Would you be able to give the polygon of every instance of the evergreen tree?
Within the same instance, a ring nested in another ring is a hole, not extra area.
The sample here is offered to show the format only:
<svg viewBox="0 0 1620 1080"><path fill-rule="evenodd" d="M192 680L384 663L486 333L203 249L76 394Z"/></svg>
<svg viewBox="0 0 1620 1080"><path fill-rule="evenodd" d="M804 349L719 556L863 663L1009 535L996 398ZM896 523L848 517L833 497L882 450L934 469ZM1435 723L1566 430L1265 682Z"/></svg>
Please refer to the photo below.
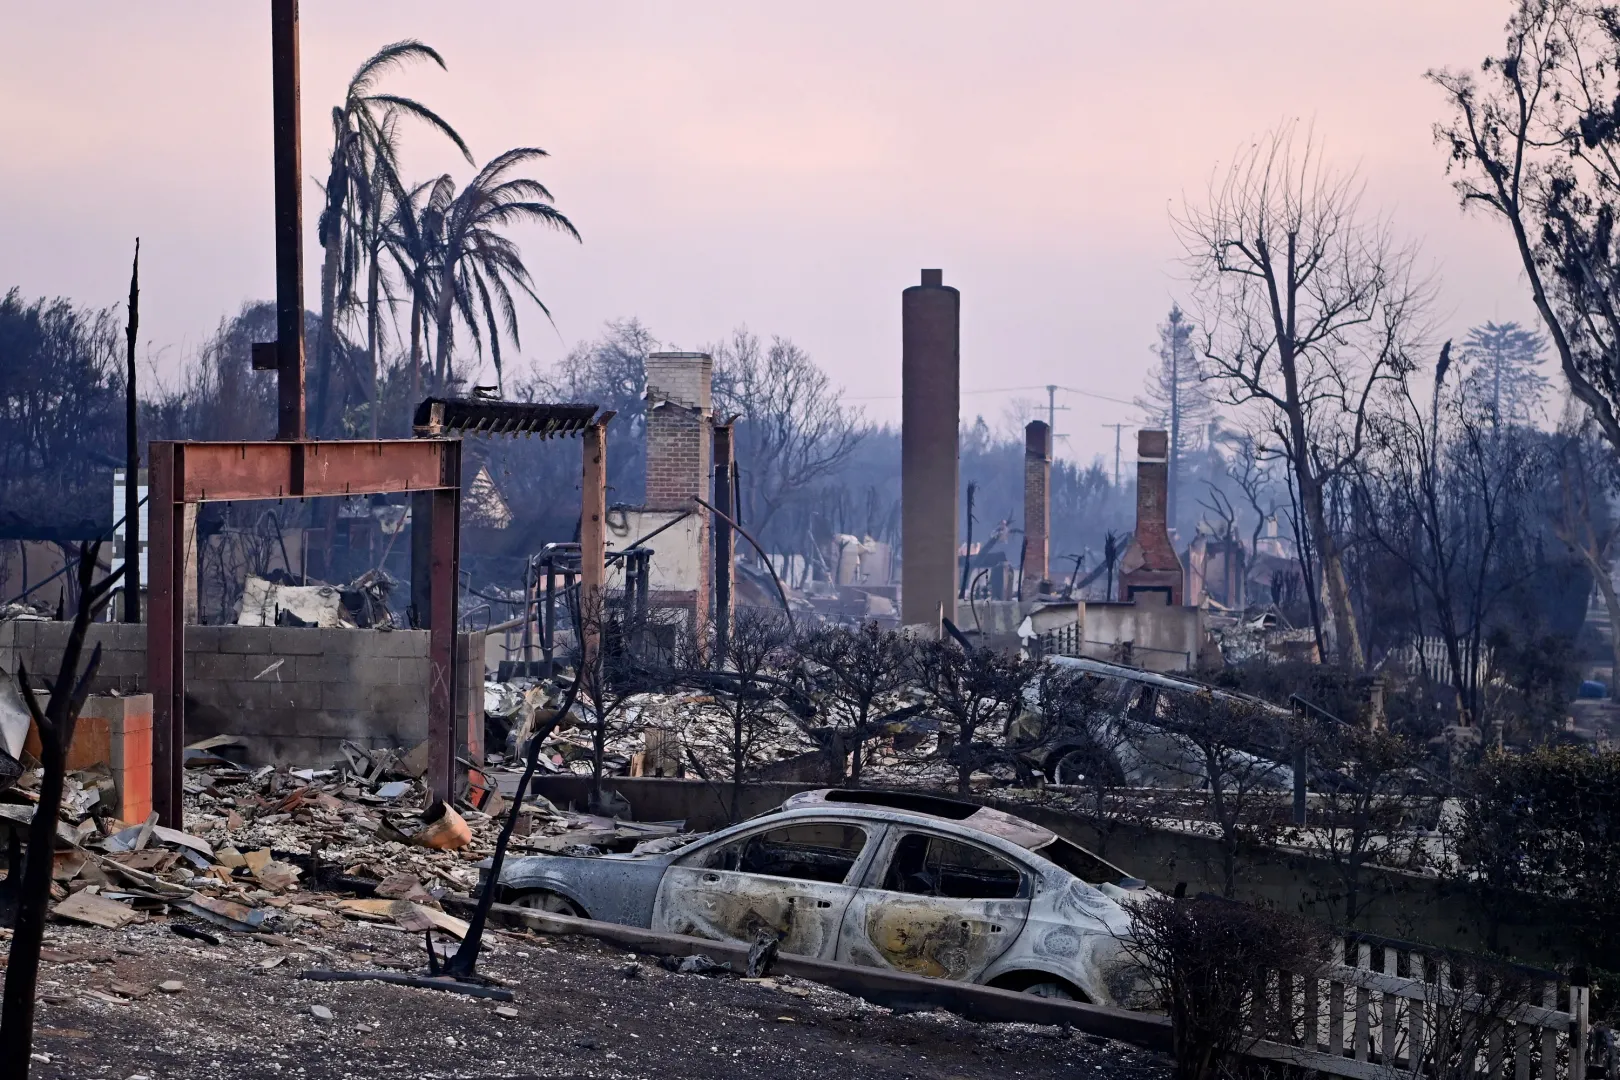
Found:
<svg viewBox="0 0 1620 1080"><path fill-rule="evenodd" d="M1549 380L1538 372L1547 343L1544 337L1513 322L1501 324L1489 322L1470 330L1461 350L1463 359L1473 366L1465 378L1464 389L1468 400L1484 408L1496 429L1503 425L1527 425L1534 422Z"/></svg>
<svg viewBox="0 0 1620 1080"><path fill-rule="evenodd" d="M1201 446L1212 408L1205 382L1207 374L1193 343L1194 326L1177 304L1172 304L1165 323L1158 328L1159 343L1152 349L1159 362L1149 370L1144 393L1136 402L1149 425L1165 429L1169 435L1167 513L1170 524L1174 527L1179 509L1177 494L1182 463Z"/></svg>

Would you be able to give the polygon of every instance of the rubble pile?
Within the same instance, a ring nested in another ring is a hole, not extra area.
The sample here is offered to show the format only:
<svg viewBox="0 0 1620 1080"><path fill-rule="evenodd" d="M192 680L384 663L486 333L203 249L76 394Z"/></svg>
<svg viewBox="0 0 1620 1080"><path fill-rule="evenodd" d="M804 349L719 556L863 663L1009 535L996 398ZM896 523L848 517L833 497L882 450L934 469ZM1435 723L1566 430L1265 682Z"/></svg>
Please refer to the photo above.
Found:
<svg viewBox="0 0 1620 1080"><path fill-rule="evenodd" d="M480 810L462 800L455 807L431 799L421 779L426 748L404 753L345 746L346 762L329 769L243 768L222 756L228 737L187 747L184 832L157 825L155 814L143 824L115 822L107 810L117 802L111 779L92 771L69 774L58 824L52 888L53 914L59 920L112 929L169 917L206 925L206 931L287 932L311 922L329 928L347 918L391 923L408 930L438 930L459 938L467 924L442 910L442 898L472 896L480 883L479 862L491 856L507 805L500 773L491 770ZM536 796L519 810L510 851L593 854L649 842L680 843L682 823L637 823L563 810ZM21 840L33 818L42 771L35 769L0 796L0 853L7 849L11 832Z"/></svg>
<svg viewBox="0 0 1620 1080"><path fill-rule="evenodd" d="M626 699L610 712L603 752L604 775L686 775L694 760L708 776L729 776L733 722L710 694L678 692L642 692ZM491 756L495 762L519 760L533 730L554 716L560 693L538 680L519 679L508 682L485 682L486 745L505 745L505 754ZM541 768L549 773L591 774L594 725L588 703L578 702L542 743ZM786 714L771 714L752 726L746 741L749 765L753 771L818 750L815 741Z"/></svg>

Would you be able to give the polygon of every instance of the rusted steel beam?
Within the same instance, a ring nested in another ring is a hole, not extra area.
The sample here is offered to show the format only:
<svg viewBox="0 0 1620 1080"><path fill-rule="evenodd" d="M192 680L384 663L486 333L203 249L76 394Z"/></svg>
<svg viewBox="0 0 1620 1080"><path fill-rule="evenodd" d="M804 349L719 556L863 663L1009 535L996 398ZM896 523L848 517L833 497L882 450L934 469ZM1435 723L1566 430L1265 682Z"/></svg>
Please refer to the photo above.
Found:
<svg viewBox="0 0 1620 1080"><path fill-rule="evenodd" d="M451 440L414 440L186 443L185 502L353 495L439 489L445 486L445 449Z"/></svg>
<svg viewBox="0 0 1620 1080"><path fill-rule="evenodd" d="M589 426L583 433L582 494L580 540L580 579L579 608L581 612L599 610L605 583L606 538L605 527L606 506L605 501L606 457L604 420ZM590 665L599 644L595 630L583 624L580 629L583 670Z"/></svg>
<svg viewBox="0 0 1620 1080"><path fill-rule="evenodd" d="M277 308L278 440L297 440L306 437L305 360L302 231L302 182L300 124L299 0L272 0L272 57Z"/></svg>
<svg viewBox="0 0 1620 1080"><path fill-rule="evenodd" d="M442 486L432 492L430 513L428 630L429 634L428 736L430 752L428 784L435 797L449 802L454 795L456 673L455 666L458 590L460 486ZM449 441L438 444L443 449L441 483L459 482L461 443Z"/></svg>
<svg viewBox="0 0 1620 1080"><path fill-rule="evenodd" d="M149 584L147 630L148 687L153 697L153 805L164 827L183 829L183 772L185 657L184 637L185 561L185 505L177 494L182 486L186 449L182 443L152 442L149 449Z"/></svg>

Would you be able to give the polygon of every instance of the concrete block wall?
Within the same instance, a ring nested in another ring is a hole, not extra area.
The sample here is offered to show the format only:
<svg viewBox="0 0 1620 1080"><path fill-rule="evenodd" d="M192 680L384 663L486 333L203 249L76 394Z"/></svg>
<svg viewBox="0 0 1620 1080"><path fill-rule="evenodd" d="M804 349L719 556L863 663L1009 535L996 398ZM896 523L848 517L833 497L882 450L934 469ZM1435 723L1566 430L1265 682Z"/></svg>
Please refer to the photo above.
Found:
<svg viewBox="0 0 1620 1080"><path fill-rule="evenodd" d="M280 763L306 766L325 765L338 757L344 739L369 747L410 747L427 738L428 632L424 630L380 631L278 627L187 626L186 736L188 743L220 734L242 738L246 764ZM102 645L102 659L93 692L146 692L146 626L96 623L87 645ZM0 622L0 667L15 672L20 661L32 674L54 676L69 632L67 622ZM457 635L457 746L480 755L483 717L484 634Z"/></svg>

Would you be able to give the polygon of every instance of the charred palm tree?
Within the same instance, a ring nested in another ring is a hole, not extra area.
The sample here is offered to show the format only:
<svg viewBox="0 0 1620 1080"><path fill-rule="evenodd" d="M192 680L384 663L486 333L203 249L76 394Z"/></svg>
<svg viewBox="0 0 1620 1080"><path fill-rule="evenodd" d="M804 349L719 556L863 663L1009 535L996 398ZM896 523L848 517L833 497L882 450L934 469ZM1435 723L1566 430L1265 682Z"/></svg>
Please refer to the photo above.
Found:
<svg viewBox="0 0 1620 1080"><path fill-rule="evenodd" d="M537 180L512 175L517 168L547 156L542 149L527 147L510 150L493 159L446 206L443 221L443 242L436 296L437 354L435 358L435 383L441 389L454 378L453 351L455 323L461 321L480 356L487 336L498 384L502 382L501 340L503 333L519 345L515 292L530 298L549 319L550 313L535 291L516 244L501 231L517 224L536 223L581 239L573 224L552 205L552 194Z"/></svg>
<svg viewBox="0 0 1620 1080"><path fill-rule="evenodd" d="M353 282L362 260L361 240L349 224L365 213L351 214L350 205L373 197L368 179L377 173L377 161L384 162L388 177L398 177L395 125L383 122L386 115L403 115L420 119L452 141L471 164L472 154L459 134L435 112L413 99L377 91L377 81L388 71L414 61L429 60L444 69L444 60L434 49L418 41L407 40L385 46L361 65L349 82L343 102L332 113L334 139L318 232L324 255L321 280L321 330L317 347L310 427L319 432L326 415L326 401L337 351L337 326L340 295L353 296Z"/></svg>

